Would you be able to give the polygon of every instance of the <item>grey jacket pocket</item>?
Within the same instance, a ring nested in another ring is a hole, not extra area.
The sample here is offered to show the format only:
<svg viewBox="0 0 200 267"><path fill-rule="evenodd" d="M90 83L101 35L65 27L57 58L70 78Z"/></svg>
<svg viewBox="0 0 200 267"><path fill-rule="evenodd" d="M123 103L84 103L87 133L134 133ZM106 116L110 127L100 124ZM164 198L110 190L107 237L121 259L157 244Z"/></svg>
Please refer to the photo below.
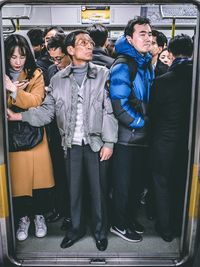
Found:
<svg viewBox="0 0 200 267"><path fill-rule="evenodd" d="M103 115L102 102L95 100L91 106L91 108L89 114L89 131L91 134L95 133L96 134L100 134L102 130Z"/></svg>

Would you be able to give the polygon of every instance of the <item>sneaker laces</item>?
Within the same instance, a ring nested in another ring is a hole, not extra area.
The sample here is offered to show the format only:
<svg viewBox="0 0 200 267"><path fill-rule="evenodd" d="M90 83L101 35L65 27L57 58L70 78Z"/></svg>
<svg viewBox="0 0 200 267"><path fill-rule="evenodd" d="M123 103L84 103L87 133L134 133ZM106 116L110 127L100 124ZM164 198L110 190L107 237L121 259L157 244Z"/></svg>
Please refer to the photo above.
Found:
<svg viewBox="0 0 200 267"><path fill-rule="evenodd" d="M37 227L40 229L42 229L45 223L45 221L43 215L37 215L36 219Z"/></svg>

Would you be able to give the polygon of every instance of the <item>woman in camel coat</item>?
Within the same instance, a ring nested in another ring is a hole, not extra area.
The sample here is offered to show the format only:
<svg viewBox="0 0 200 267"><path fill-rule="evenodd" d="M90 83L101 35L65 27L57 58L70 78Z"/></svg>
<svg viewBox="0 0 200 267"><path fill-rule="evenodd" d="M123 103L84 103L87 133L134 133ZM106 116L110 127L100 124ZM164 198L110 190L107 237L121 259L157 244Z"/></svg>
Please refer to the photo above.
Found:
<svg viewBox="0 0 200 267"><path fill-rule="evenodd" d="M43 214L44 210L43 204L44 202L42 196L45 192L44 189L54 187L54 182L53 173L51 160L45 130L42 142L37 145L33 148L29 150L9 153L10 161L10 167L12 186L12 190L14 207L18 212L19 226L16 235L17 239L21 241L26 239L28 236L28 231L30 223L30 216L35 215L34 224L35 222L35 235L38 237L46 236L47 230ZM45 94L44 80L41 70L36 67L35 61L26 38L17 34L11 34L5 41L5 49L6 75L5 82L8 98L8 107L12 108L12 107L16 106L23 109L27 109L41 105Z"/></svg>

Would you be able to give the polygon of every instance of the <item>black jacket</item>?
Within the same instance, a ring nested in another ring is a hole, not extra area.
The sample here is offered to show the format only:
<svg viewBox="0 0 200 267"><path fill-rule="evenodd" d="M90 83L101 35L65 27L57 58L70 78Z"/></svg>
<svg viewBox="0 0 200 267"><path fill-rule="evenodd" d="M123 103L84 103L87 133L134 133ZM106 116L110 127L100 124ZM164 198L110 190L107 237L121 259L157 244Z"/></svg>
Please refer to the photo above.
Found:
<svg viewBox="0 0 200 267"><path fill-rule="evenodd" d="M50 65L47 71L47 81L46 79L47 85L49 85L51 78L60 70L56 67L58 66L54 64L52 65Z"/></svg>
<svg viewBox="0 0 200 267"><path fill-rule="evenodd" d="M38 59L37 58L36 64L43 72L44 79L45 83L45 86L48 86L49 82L48 75L48 71L49 65L50 67L53 63L53 62L49 60L48 52L46 52L43 56Z"/></svg>
<svg viewBox="0 0 200 267"><path fill-rule="evenodd" d="M103 66L107 66L105 67L110 68L114 61L114 59L108 55L108 54L105 49L104 49L101 47L95 47L93 51L93 58L92 62L95 64Z"/></svg>
<svg viewBox="0 0 200 267"><path fill-rule="evenodd" d="M170 67L167 73L156 78L151 92L150 103L151 138L150 153L150 160L152 171L162 175L169 175L174 165L185 156L187 152L188 134L189 124L192 78L192 61L184 61Z"/></svg>
<svg viewBox="0 0 200 267"><path fill-rule="evenodd" d="M155 77L157 77L161 75L166 73L167 72L169 67L167 67L169 66L163 63L163 62L158 59L156 66L154 72L155 70Z"/></svg>

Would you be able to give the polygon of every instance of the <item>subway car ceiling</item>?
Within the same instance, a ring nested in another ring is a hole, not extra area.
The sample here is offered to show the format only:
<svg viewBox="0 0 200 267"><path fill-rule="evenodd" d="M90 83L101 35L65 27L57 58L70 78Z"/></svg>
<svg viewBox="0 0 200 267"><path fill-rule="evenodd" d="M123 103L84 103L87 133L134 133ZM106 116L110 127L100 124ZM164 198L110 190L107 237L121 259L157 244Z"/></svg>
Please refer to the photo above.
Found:
<svg viewBox="0 0 200 267"><path fill-rule="evenodd" d="M142 15L149 18L154 28L161 30L165 33L167 37L171 37L171 32L172 24L175 23L176 34L185 33L191 36L193 36L196 23L197 10L195 6L190 4L180 5L139 4L124 4L122 5L110 3L107 4L87 4L83 3L79 5L73 4L59 4L46 5L14 4L6 4L2 9L3 28L4 34L8 34L18 30L25 31L35 27L44 28L50 25L55 25L60 26L67 32L77 28L84 28L94 23L102 23L106 25L110 34L110 38L115 39L122 33L124 27L129 19L136 15ZM107 17L103 17L101 13L98 14L97 9L102 10L107 10ZM86 9L90 12L91 16L87 19L85 19L83 14Z"/></svg>

